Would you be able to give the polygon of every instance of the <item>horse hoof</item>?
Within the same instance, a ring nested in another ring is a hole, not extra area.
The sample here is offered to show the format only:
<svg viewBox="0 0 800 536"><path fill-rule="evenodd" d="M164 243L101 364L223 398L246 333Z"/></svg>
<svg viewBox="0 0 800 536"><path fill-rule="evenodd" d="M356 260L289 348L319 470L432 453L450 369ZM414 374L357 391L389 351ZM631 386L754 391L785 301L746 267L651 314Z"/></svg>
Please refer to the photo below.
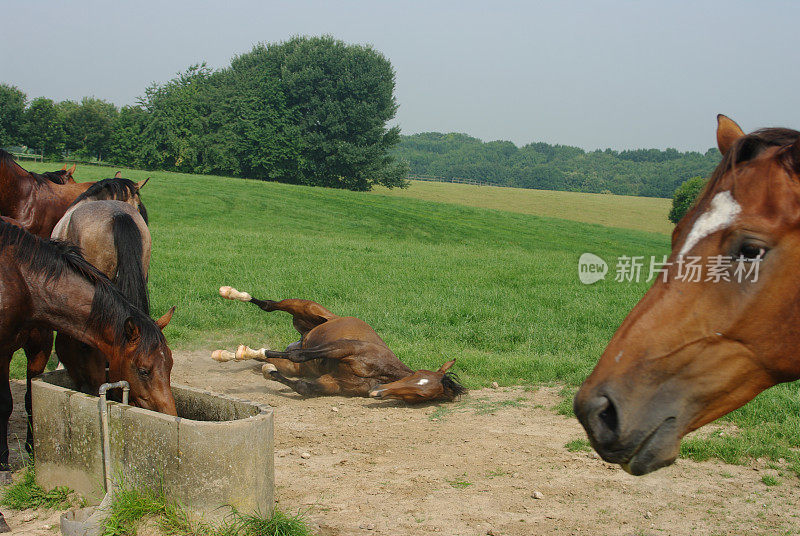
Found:
<svg viewBox="0 0 800 536"><path fill-rule="evenodd" d="M230 361L236 359L236 355L234 353L224 350L217 350L211 353L211 358L214 360L220 362L225 362Z"/></svg>
<svg viewBox="0 0 800 536"><path fill-rule="evenodd" d="M0 533L7 533L11 532L11 530L4 518L2 514L0 512Z"/></svg>
<svg viewBox="0 0 800 536"><path fill-rule="evenodd" d="M223 297L229 299L230 294L232 290L234 290L232 287L228 286L221 286L219 289L219 294Z"/></svg>
<svg viewBox="0 0 800 536"><path fill-rule="evenodd" d="M273 372L277 372L277 367L271 363L267 363L262 366L262 375L267 379L271 379L271 373Z"/></svg>

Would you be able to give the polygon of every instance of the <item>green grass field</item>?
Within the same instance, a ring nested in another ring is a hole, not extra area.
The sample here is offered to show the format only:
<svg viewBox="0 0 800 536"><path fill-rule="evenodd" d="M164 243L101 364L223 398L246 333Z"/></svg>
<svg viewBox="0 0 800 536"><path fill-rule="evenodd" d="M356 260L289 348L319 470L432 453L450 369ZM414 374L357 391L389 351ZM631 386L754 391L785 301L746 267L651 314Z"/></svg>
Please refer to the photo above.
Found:
<svg viewBox="0 0 800 536"><path fill-rule="evenodd" d="M153 177L142 194L151 217L153 248L150 283L154 317L176 304L178 310L166 333L173 349L233 348L240 343L280 348L297 339L286 314L265 314L254 306L222 300L217 293L219 285L231 285L261 298L279 299L291 297L314 299L339 314L358 316L371 324L403 361L413 368L433 368L454 357L458 359L455 370L469 387L550 382L578 385L590 371L618 325L649 285L613 282L614 261L618 255L661 255L669 250L669 237L662 233L635 231L540 216L461 205L453 201L442 203L397 196L323 189L214 177L159 172L125 171L124 176L136 180ZM683 452L696 458L715 456L734 462L751 456L783 457L799 467L800 419L798 383L774 388L728 418L740 427L739 435L691 440ZM581 285L577 276L577 258L586 251L600 255L610 264L610 279L590 286ZM618 202L603 210L630 216L636 197L593 196ZM113 169L83 166L75 173L80 181L113 176ZM641 211L640 228L660 214ZM56 164L29 165L34 170L55 169ZM475 187L481 196L490 188Z"/></svg>
<svg viewBox="0 0 800 536"><path fill-rule="evenodd" d="M668 234L672 233L673 225L667 218L672 203L670 199L542 190L480 186L450 183L418 181L411 181L408 189L389 189L381 187L374 189L376 194L450 203L483 208L496 209L525 214L559 218L614 227Z"/></svg>

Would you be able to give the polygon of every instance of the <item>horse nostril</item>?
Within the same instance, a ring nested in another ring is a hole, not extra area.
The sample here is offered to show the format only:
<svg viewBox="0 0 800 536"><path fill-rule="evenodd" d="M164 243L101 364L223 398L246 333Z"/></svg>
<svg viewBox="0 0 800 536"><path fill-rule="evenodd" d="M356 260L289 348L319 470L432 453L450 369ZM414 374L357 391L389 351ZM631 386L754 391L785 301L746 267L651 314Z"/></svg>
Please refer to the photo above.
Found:
<svg viewBox="0 0 800 536"><path fill-rule="evenodd" d="M598 417L608 430L616 435L618 426L618 416L616 408L612 401L606 397L607 405L603 410L599 412Z"/></svg>

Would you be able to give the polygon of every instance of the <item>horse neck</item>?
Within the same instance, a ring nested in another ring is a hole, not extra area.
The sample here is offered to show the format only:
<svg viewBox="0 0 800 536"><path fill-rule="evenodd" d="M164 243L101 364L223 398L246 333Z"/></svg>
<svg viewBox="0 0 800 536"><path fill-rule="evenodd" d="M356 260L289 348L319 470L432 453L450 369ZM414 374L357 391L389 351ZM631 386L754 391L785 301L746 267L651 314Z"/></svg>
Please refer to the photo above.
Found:
<svg viewBox="0 0 800 536"><path fill-rule="evenodd" d="M48 281L41 275L24 274L24 268L20 268L27 281L34 306L33 320L38 323L43 323L73 338L98 349L108 357L118 355L115 351L116 344L113 326L97 327L89 321L96 289L93 283L74 273L68 273Z"/></svg>
<svg viewBox="0 0 800 536"><path fill-rule="evenodd" d="M13 162L2 160L0 163L0 213L18 219L20 208L24 207L26 199L30 196L34 186L32 177Z"/></svg>

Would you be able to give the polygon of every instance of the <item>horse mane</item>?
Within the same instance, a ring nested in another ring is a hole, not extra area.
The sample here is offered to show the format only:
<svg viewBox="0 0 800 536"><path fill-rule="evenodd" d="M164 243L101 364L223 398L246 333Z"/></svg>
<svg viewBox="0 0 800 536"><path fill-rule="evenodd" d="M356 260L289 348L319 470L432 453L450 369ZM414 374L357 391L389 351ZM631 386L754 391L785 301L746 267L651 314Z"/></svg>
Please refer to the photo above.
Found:
<svg viewBox="0 0 800 536"><path fill-rule="evenodd" d="M136 183L129 179L121 178L109 178L98 181L77 197L70 206L70 208L81 202L88 200L113 200L126 201L138 194L138 187ZM147 225L149 223L147 211L143 203L140 202L138 206L139 212Z"/></svg>
<svg viewBox="0 0 800 536"><path fill-rule="evenodd" d="M466 393L467 389L460 383L460 379L456 373L452 372L446 372L441 381L443 387L446 394L452 398L456 398Z"/></svg>
<svg viewBox="0 0 800 536"><path fill-rule="evenodd" d="M95 291L86 327L100 330L110 327L113 331L115 344L122 346L126 343L125 323L129 318L139 329L139 353L148 353L164 342L163 334L153 320L145 313L130 303L109 279L83 257L79 247L63 241L42 239L13 224L0 220L0 250L13 246L14 259L18 265L26 266L31 272L43 276L46 282L57 280L69 274L77 275L94 286Z"/></svg>
<svg viewBox="0 0 800 536"><path fill-rule="evenodd" d="M721 161L712 173L705 187L694 206L699 207L706 204L723 176L729 172L735 170L737 165L754 159L771 147L784 147L794 144L800 137L800 131L786 128L764 128L743 136L736 140L723 157ZM787 168L792 164L781 155L780 162Z"/></svg>
<svg viewBox="0 0 800 536"><path fill-rule="evenodd" d="M38 176L43 177L53 183L57 184L62 185L67 183L67 174L66 170L61 170L53 172L45 172L40 174L29 172L32 176L36 177Z"/></svg>

